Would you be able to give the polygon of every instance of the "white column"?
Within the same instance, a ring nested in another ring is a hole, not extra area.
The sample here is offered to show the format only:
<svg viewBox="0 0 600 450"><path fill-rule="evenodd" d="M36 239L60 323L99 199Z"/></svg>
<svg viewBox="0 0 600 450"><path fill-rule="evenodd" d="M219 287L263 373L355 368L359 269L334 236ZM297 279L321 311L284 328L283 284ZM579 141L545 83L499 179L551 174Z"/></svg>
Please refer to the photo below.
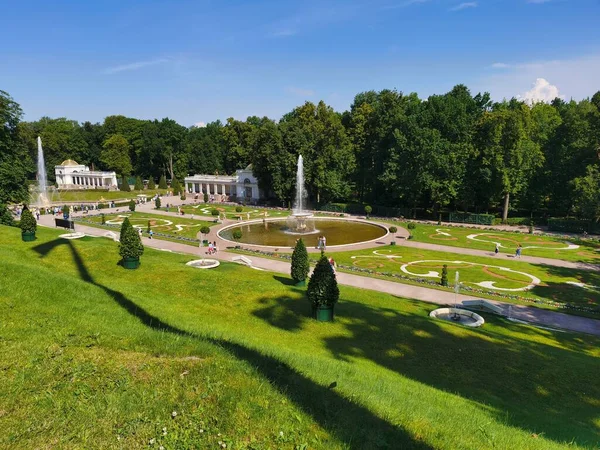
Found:
<svg viewBox="0 0 600 450"><path fill-rule="evenodd" d="M202 183L198 183L199 187L199 194L203 194L203 190Z"/></svg>
<svg viewBox="0 0 600 450"><path fill-rule="evenodd" d="M217 184L215 182L213 186L214 190L214 191L215 196L218 192L217 188Z"/></svg>
<svg viewBox="0 0 600 450"><path fill-rule="evenodd" d="M226 193L225 183L224 185L223 183L222 188L222 195L225 195Z"/></svg>

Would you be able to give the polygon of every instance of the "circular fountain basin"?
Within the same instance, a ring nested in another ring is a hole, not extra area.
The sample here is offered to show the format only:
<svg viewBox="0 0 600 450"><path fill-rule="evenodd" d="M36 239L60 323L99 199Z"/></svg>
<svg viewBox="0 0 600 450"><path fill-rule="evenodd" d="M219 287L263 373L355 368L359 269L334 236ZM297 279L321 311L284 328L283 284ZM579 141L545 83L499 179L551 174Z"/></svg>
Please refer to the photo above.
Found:
<svg viewBox="0 0 600 450"><path fill-rule="evenodd" d="M59 235L59 238L67 239L71 240L75 239L79 239L85 237L85 234L80 232L74 232L76 233L71 233L63 234Z"/></svg>
<svg viewBox="0 0 600 450"><path fill-rule="evenodd" d="M430 317L455 323L470 327L479 327L483 325L485 321L480 315L471 311L457 308L439 308L429 313Z"/></svg>
<svg viewBox="0 0 600 450"><path fill-rule="evenodd" d="M186 264L186 265L194 268L203 269L210 269L218 267L221 263L217 260L213 259L201 259L197 260L194 260L187 263Z"/></svg>
<svg viewBox="0 0 600 450"><path fill-rule="evenodd" d="M361 243L377 240L387 235L388 231L384 226L365 221L342 219L311 217L316 229L305 233L298 231L290 230L286 219L260 220L231 225L220 230L218 234L220 238L231 242L257 246L282 247L294 247L297 239L303 238L307 247L313 247L317 245L317 234L325 236L327 241L327 247L338 246ZM242 230L242 238L237 241L234 240L232 234L237 229Z"/></svg>

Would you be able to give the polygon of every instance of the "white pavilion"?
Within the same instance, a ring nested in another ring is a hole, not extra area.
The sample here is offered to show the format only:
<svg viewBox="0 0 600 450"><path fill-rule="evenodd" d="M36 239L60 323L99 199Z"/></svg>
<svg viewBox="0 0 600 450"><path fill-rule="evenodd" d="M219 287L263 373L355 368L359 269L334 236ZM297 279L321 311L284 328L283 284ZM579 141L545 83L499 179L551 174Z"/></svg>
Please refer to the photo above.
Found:
<svg viewBox="0 0 600 450"><path fill-rule="evenodd" d="M192 193L214 195L216 200L231 199L250 201L257 201L261 196L257 181L252 172L252 166L250 165L244 169L238 170L233 176L198 174L184 178L187 193Z"/></svg>
<svg viewBox="0 0 600 450"><path fill-rule="evenodd" d="M59 165L55 166L55 171L56 181L58 189L107 189L105 190L116 189L118 186L116 172L91 171L88 166L82 165L73 160L68 159L64 161Z"/></svg>

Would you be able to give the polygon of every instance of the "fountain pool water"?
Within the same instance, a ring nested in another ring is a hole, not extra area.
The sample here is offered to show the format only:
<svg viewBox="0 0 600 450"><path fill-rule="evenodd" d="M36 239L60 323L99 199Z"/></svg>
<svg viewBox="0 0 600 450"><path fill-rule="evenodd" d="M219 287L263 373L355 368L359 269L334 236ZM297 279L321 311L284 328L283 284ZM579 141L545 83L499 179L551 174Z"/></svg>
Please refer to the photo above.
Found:
<svg viewBox="0 0 600 450"><path fill-rule="evenodd" d="M454 307L448 308L439 308L431 312L429 315L434 318L449 321L470 327L481 327L484 323L484 319L480 315L468 310L457 308L457 299L460 289L459 272L456 270L455 277L455 287L454 285L455 296Z"/></svg>

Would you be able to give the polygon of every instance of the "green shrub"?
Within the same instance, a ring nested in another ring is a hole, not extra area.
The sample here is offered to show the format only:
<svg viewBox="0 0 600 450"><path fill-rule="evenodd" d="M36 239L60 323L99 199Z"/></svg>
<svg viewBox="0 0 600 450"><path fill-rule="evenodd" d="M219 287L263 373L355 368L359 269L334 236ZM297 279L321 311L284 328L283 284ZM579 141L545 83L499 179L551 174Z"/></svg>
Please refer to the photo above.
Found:
<svg viewBox="0 0 600 450"><path fill-rule="evenodd" d="M441 285L444 286L448 286L448 271L447 266L445 263L443 266L441 277Z"/></svg>
<svg viewBox="0 0 600 450"><path fill-rule="evenodd" d="M161 201L159 197L156 197L155 202L155 207L156 209L160 209L161 205Z"/></svg>
<svg viewBox="0 0 600 450"><path fill-rule="evenodd" d="M159 189L168 189L168 185L167 184L165 175L162 175L159 180Z"/></svg>
<svg viewBox="0 0 600 450"><path fill-rule="evenodd" d="M416 229L416 224L414 222L410 222L407 224L407 228L410 230L412 230Z"/></svg>
<svg viewBox="0 0 600 450"><path fill-rule="evenodd" d="M232 235L233 239L237 241L241 239L242 237L242 233L241 229L237 229L233 231Z"/></svg>
<svg viewBox="0 0 600 450"><path fill-rule="evenodd" d="M291 265L291 276L293 280L297 283L305 280L308 276L310 268L308 254L304 243L302 239L298 239L295 246L292 254Z"/></svg>
<svg viewBox="0 0 600 450"><path fill-rule="evenodd" d="M235 211L239 213L241 213L243 211L243 207L241 206L236 206Z"/></svg>
<svg viewBox="0 0 600 450"><path fill-rule="evenodd" d="M397 232L398 231L397 227L393 226L389 227L389 232L393 234Z"/></svg>
<svg viewBox="0 0 600 450"><path fill-rule="evenodd" d="M589 232L593 232L598 231L598 228L593 225L589 220L584 220L572 218L549 218L548 221L548 229L551 231L568 232L583 233L584 231Z"/></svg>
<svg viewBox="0 0 600 450"><path fill-rule="evenodd" d="M208 203L209 197L208 193L205 192L203 195L203 197L204 203Z"/></svg>
<svg viewBox="0 0 600 450"><path fill-rule="evenodd" d="M123 176L122 179L119 189L124 192L130 192L131 190L129 184L127 180L127 177Z"/></svg>
<svg viewBox="0 0 600 450"><path fill-rule="evenodd" d="M105 215L104 213L101 213L101 224L104 225L106 224L106 220Z"/></svg>
<svg viewBox="0 0 600 450"><path fill-rule="evenodd" d="M364 210L367 218L369 218L369 214L370 215L372 211L372 207L368 205L364 207Z"/></svg>
<svg viewBox="0 0 600 450"><path fill-rule="evenodd" d="M150 233L151 229L151 225L150 220L148 220L147 225L147 230L146 230L148 234Z"/></svg>
<svg viewBox="0 0 600 450"><path fill-rule="evenodd" d="M67 205L63 205L62 210L63 216L64 218L68 218L70 215L70 207Z"/></svg>
<svg viewBox="0 0 600 450"><path fill-rule="evenodd" d="M182 193L180 197L180 200L184 201L185 199L186 201L186 197L185 193Z"/></svg>
<svg viewBox="0 0 600 450"><path fill-rule="evenodd" d="M183 191L183 190L180 183L177 178L174 178L171 183L171 187L174 195L180 195Z"/></svg>
<svg viewBox="0 0 600 450"><path fill-rule="evenodd" d="M0 203L0 224L10 226L14 226L14 220L12 214L4 204Z"/></svg>
<svg viewBox="0 0 600 450"><path fill-rule="evenodd" d="M22 211L19 226L23 233L35 233L37 228L37 223L33 215L29 209L25 206Z"/></svg>
<svg viewBox="0 0 600 450"><path fill-rule="evenodd" d="M200 232L205 235L210 233L210 228L207 226L205 225L200 228Z"/></svg>
<svg viewBox="0 0 600 450"><path fill-rule="evenodd" d="M148 182L148 190L154 190L156 189L156 185L154 180L151 176Z"/></svg>
<svg viewBox="0 0 600 450"><path fill-rule="evenodd" d="M449 216L449 222L465 223L469 223L485 225L492 225L494 221L495 216L491 214L477 214L457 212L451 212Z"/></svg>
<svg viewBox="0 0 600 450"><path fill-rule="evenodd" d="M326 256L322 253L310 278L307 289L307 296L314 309L321 306L333 306L339 300L339 290L334 272Z"/></svg>
<svg viewBox="0 0 600 450"><path fill-rule="evenodd" d="M125 218L122 225L120 233L119 253L122 258L138 258L144 253L144 248L138 233L131 224L128 218Z"/></svg>
<svg viewBox="0 0 600 450"><path fill-rule="evenodd" d="M142 191L143 189L143 183L141 177L137 176L135 181L134 190L138 191Z"/></svg>
<svg viewBox="0 0 600 450"><path fill-rule="evenodd" d="M213 216L217 216L219 215L219 211L215 208L214 207L211 211L211 215Z"/></svg>
<svg viewBox="0 0 600 450"><path fill-rule="evenodd" d="M136 208L136 204L134 200L130 200L128 204L129 210L132 212L134 212Z"/></svg>

